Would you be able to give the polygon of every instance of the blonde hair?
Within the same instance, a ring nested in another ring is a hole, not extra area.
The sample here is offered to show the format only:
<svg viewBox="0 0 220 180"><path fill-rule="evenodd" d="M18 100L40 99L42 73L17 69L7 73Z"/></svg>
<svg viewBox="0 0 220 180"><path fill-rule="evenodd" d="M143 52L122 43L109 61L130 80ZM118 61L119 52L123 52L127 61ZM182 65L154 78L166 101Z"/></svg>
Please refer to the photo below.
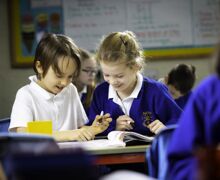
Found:
<svg viewBox="0 0 220 180"><path fill-rule="evenodd" d="M97 56L96 58L98 62L109 62L126 61L128 65L132 66L134 65L138 65L141 69L143 62L143 58L142 49L140 46L139 42L138 42L134 33L130 31L126 31L122 32L115 32L111 33L102 39L99 47L97 52Z"/></svg>

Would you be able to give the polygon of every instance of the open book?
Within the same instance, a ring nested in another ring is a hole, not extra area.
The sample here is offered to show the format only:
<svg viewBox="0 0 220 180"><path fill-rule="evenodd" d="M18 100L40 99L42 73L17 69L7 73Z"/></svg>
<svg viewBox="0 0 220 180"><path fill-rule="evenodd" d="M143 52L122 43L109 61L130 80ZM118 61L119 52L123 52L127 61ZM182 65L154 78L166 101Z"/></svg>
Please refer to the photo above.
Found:
<svg viewBox="0 0 220 180"><path fill-rule="evenodd" d="M126 145L126 144L132 141L141 141L146 143L150 143L153 139L153 137L151 137L144 135L134 132L124 131L111 131L108 135L108 140L112 142L112 143L123 144L125 147Z"/></svg>
<svg viewBox="0 0 220 180"><path fill-rule="evenodd" d="M108 134L107 139L97 139L89 141L81 142L59 142L58 144L60 148L70 148L81 147L89 150L100 149L112 148L119 147L125 147L127 143L135 141L137 142L138 141L143 143L141 144L146 144L150 143L153 139L153 137L146 136L135 132L121 131L112 131Z"/></svg>

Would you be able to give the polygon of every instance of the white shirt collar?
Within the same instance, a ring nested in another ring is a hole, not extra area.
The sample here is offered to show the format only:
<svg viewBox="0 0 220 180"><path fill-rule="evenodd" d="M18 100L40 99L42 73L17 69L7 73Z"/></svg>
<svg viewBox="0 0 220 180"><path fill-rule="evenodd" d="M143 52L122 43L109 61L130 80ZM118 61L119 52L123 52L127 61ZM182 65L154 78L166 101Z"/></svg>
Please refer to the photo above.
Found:
<svg viewBox="0 0 220 180"><path fill-rule="evenodd" d="M125 99L127 99L134 98L132 99L137 98L138 95L141 89L142 84L143 80L143 76L139 73L137 73L137 83L134 89L130 95ZM112 86L110 84L109 87L108 99L109 99L113 98L111 99L118 101L115 99L118 99L118 96L116 92Z"/></svg>
<svg viewBox="0 0 220 180"><path fill-rule="evenodd" d="M79 96L81 97L84 92L86 95L87 91L87 86L84 86L82 90L82 91L79 92Z"/></svg>

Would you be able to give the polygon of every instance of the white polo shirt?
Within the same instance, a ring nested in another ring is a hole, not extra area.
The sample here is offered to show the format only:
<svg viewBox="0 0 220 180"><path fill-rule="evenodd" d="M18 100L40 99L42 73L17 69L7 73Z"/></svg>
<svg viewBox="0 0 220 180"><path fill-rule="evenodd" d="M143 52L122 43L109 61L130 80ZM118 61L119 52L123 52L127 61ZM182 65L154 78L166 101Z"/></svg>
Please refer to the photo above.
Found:
<svg viewBox="0 0 220 180"><path fill-rule="evenodd" d="M71 130L76 129L85 124L88 119L84 109L81 103L76 87L72 83L65 87L61 92L56 95L50 93L41 87L36 83L37 79L35 75L28 78L31 80L31 83L19 89L16 95L15 101L13 105L11 116L11 120L9 128L22 127L27 127L27 122L33 121L37 121L52 120L53 126L53 130Z"/></svg>
<svg viewBox="0 0 220 180"><path fill-rule="evenodd" d="M111 97L115 103L119 105L124 113L129 116L130 109L134 99L137 98L138 95L141 89L143 81L143 76L139 73L137 73L137 82L135 87L131 94L129 96L122 100L118 97L117 93L111 85L109 85L109 92L108 96L109 100Z"/></svg>

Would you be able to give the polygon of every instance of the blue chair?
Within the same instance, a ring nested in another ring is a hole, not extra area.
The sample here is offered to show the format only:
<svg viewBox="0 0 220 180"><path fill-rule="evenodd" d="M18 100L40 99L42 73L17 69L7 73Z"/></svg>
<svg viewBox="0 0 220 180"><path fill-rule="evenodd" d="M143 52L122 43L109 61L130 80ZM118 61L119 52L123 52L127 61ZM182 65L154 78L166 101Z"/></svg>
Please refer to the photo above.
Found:
<svg viewBox="0 0 220 180"><path fill-rule="evenodd" d="M0 132L8 132L8 128L10 123L10 118L8 117L9 118L0 119Z"/></svg>
<svg viewBox="0 0 220 180"><path fill-rule="evenodd" d="M146 151L146 158L148 169L148 175L157 179L161 179L163 180L167 179L168 175L167 152L167 148L170 141L169 141L174 130L176 129L177 125L169 125L171 126L167 126L167 128L161 131L155 138L152 143L150 148Z"/></svg>
<svg viewBox="0 0 220 180"><path fill-rule="evenodd" d="M0 162L2 163L2 167L8 180L31 180L46 180L51 179L55 180L66 179L97 180L99 175L96 170L95 161L95 156L91 154L91 155L82 149L78 148L60 149L53 137L49 136L23 133L12 133L0 133Z"/></svg>
<svg viewBox="0 0 220 180"><path fill-rule="evenodd" d="M98 180L98 175L96 171L95 160L94 156L89 154L81 149L61 150L57 150L53 152L49 152L46 148L40 153L35 153L33 148L33 152L13 153L9 154L4 157L2 161L2 165L4 169L6 177L10 180L18 180L16 179L25 180L47 180L51 179L55 180L68 179L93 180Z"/></svg>

